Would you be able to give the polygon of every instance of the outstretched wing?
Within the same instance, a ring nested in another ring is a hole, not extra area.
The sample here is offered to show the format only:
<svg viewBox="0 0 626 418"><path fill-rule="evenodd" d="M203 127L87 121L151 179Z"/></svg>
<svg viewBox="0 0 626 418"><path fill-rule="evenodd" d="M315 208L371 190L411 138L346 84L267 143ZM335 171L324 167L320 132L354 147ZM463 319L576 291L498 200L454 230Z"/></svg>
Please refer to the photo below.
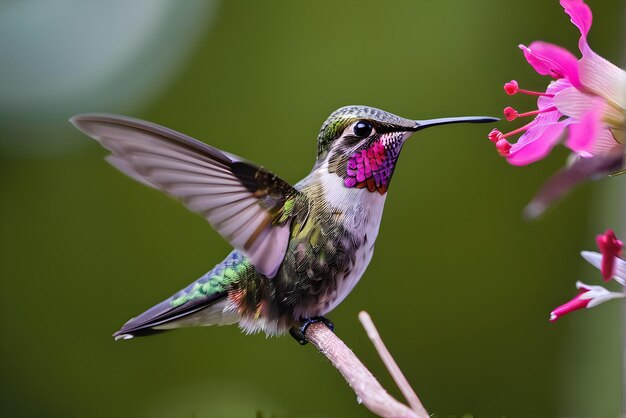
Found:
<svg viewBox="0 0 626 418"><path fill-rule="evenodd" d="M180 200L191 210L204 216L209 222L231 245L245 254L258 271L271 278L275 275L284 257L288 245L290 221L294 210L294 202L303 200L303 196L289 184L263 168L207 145L183 134L152 123L113 115L85 114L74 116L70 121L79 129L96 140L112 153L106 159L121 171L140 182L159 189Z"/></svg>

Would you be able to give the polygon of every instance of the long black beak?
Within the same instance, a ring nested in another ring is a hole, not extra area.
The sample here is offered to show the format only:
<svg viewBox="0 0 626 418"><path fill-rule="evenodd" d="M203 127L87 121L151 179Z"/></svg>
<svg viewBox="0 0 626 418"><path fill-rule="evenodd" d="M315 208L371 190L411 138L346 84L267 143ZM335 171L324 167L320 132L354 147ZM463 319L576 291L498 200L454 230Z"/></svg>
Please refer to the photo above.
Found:
<svg viewBox="0 0 626 418"><path fill-rule="evenodd" d="M415 121L416 125L412 130L417 131L429 127L448 124L461 123L486 123L495 122L499 120L498 118L482 116L470 116L468 117L459 117L441 118L425 120L419 120Z"/></svg>

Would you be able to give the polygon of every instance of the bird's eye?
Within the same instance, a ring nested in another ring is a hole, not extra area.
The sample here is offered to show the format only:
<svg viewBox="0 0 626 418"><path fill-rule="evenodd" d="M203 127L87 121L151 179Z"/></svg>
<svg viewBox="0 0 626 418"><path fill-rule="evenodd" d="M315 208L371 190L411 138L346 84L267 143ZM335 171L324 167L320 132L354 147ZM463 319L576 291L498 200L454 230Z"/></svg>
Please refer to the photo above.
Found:
<svg viewBox="0 0 626 418"><path fill-rule="evenodd" d="M362 138L368 137L371 133L373 128L371 124L366 121L362 120L357 122L354 126L353 131L356 136Z"/></svg>

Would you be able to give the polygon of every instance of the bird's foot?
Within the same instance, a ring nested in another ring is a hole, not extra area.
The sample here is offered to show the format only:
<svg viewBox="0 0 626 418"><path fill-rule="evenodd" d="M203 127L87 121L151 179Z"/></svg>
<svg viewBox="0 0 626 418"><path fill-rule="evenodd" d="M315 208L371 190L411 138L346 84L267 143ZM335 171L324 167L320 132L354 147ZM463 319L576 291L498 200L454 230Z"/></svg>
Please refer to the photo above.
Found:
<svg viewBox="0 0 626 418"><path fill-rule="evenodd" d="M302 319L300 325L292 327L289 331L291 335L299 344L304 345L308 343L306 336L306 332L309 326L315 323L320 322L324 323L331 331L334 331L334 324L328 319L322 316L315 317Z"/></svg>

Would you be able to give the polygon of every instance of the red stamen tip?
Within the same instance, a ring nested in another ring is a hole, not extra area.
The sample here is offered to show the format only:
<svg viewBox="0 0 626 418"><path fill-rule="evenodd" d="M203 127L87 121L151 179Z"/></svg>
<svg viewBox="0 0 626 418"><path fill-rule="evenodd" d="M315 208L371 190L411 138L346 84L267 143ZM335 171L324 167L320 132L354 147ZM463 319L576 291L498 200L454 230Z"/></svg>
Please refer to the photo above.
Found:
<svg viewBox="0 0 626 418"><path fill-rule="evenodd" d="M514 108L510 107L506 107L503 112L505 117L508 121L512 121L516 119L519 115L517 111Z"/></svg>
<svg viewBox="0 0 626 418"><path fill-rule="evenodd" d="M489 140L493 143L495 144L502 136L502 132L497 129L493 129L488 135Z"/></svg>
<svg viewBox="0 0 626 418"><path fill-rule="evenodd" d="M504 157L508 156L510 152L510 150L512 146L511 145L506 139L502 138L503 139L499 139L496 143L496 147L500 155Z"/></svg>
<svg viewBox="0 0 626 418"><path fill-rule="evenodd" d="M504 87L505 92L509 95L514 95L518 92L519 88L517 81L513 80L511 80L511 81L505 84Z"/></svg>

